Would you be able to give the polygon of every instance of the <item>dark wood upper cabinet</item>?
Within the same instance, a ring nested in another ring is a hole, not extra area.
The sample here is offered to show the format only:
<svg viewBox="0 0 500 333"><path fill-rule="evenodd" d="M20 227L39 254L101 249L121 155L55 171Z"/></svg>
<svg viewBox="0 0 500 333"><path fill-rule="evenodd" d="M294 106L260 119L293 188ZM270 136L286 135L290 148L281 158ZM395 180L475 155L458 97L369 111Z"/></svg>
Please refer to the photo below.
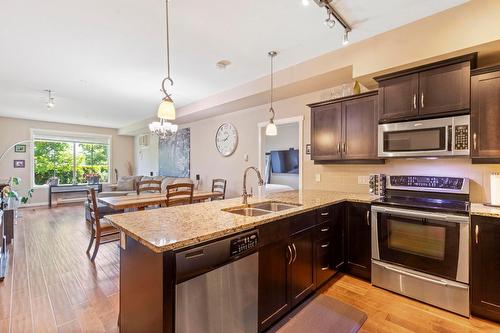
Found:
<svg viewBox="0 0 500 333"><path fill-rule="evenodd" d="M471 69L470 62L463 62L446 66L424 71L419 73L419 115L438 114L466 110L470 109L470 71Z"/></svg>
<svg viewBox="0 0 500 333"><path fill-rule="evenodd" d="M471 83L472 87L471 120L471 126L472 130L471 137L471 154L474 163L496 163L500 162L500 132L499 128L500 120L500 65L489 69L480 69L472 76Z"/></svg>
<svg viewBox="0 0 500 333"><path fill-rule="evenodd" d="M288 248L288 242L283 240L260 248L259 253L259 284L258 307L259 331L266 329L290 309L290 303L288 287L289 275L289 263L291 254Z"/></svg>
<svg viewBox="0 0 500 333"><path fill-rule="evenodd" d="M297 304L314 291L314 229L310 229L295 236L291 240L291 244L293 256L291 265L290 266L290 288L292 307Z"/></svg>
<svg viewBox="0 0 500 333"><path fill-rule="evenodd" d="M347 265L346 269L349 273L368 280L371 278L371 240L370 205L357 203L348 203L346 217L347 215L347 233L348 237L347 246Z"/></svg>
<svg viewBox="0 0 500 333"><path fill-rule="evenodd" d="M341 154L342 128L342 112L341 103L333 103L312 108L311 115L312 132L311 135L311 156L313 160L333 160L342 158Z"/></svg>
<svg viewBox="0 0 500 333"><path fill-rule="evenodd" d="M471 228L472 233L471 238L472 242L471 251L471 311L473 314L497 321L500 321L500 231L500 219L496 219L488 217L473 216Z"/></svg>
<svg viewBox="0 0 500 333"><path fill-rule="evenodd" d="M326 102L311 104L311 137L312 148L311 157L316 163L384 163L377 155L377 143L378 107L377 90L366 93Z"/></svg>
<svg viewBox="0 0 500 333"><path fill-rule="evenodd" d="M379 84L379 117L381 122L401 121L422 118L468 113L470 108L470 71L475 68L477 61L477 53L473 53L449 59L377 77L374 78Z"/></svg>
<svg viewBox="0 0 500 333"><path fill-rule="evenodd" d="M365 97L346 101L342 103L343 117L344 121L343 138L343 158L348 159L366 160L378 158L377 149L377 142L378 114L377 110L378 100L376 95L373 95Z"/></svg>
<svg viewBox="0 0 500 333"><path fill-rule="evenodd" d="M379 87L379 116L381 121L413 117L418 115L418 74L411 74L386 80L380 82Z"/></svg>

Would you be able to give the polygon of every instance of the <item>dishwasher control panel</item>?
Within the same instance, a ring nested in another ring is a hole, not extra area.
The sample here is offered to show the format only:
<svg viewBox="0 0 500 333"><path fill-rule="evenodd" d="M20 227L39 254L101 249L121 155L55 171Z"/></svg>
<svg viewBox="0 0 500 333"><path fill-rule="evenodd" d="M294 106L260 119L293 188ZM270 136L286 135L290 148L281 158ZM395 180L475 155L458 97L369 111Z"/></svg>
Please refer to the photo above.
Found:
<svg viewBox="0 0 500 333"><path fill-rule="evenodd" d="M235 238L231 239L230 244L230 256L235 256L254 248L258 245L258 232L257 231L245 234Z"/></svg>

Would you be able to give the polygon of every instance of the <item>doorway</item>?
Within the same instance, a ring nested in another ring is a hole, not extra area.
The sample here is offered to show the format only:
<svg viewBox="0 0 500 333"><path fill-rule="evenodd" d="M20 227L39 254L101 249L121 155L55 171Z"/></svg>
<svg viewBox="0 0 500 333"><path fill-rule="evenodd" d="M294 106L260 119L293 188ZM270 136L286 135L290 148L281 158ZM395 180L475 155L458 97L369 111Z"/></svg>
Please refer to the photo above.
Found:
<svg viewBox="0 0 500 333"><path fill-rule="evenodd" d="M278 130L277 136L266 136L265 131L267 122L258 123L259 139L259 168L264 179L266 192L276 192L302 189L303 151L303 116L274 120Z"/></svg>

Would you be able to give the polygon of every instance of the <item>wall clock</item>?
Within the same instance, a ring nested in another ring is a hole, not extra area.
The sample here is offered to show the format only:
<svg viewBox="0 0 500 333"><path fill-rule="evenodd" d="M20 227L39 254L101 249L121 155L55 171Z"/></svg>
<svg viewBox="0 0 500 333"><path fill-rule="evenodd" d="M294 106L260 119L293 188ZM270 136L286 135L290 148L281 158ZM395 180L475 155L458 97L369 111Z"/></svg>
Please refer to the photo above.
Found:
<svg viewBox="0 0 500 333"><path fill-rule="evenodd" d="M225 157L229 156L235 152L238 142L238 134L236 128L232 124L228 123L223 123L218 129L216 133L215 141L217 150Z"/></svg>

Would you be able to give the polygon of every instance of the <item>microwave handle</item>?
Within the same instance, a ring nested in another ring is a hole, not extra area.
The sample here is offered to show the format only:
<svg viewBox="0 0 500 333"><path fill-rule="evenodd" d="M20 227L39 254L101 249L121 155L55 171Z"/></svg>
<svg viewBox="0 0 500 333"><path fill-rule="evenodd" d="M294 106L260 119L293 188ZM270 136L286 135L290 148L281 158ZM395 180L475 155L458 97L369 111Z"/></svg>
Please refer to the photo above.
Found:
<svg viewBox="0 0 500 333"><path fill-rule="evenodd" d="M453 137L452 132L453 128L450 124L447 129L447 149L448 151L452 151L452 146L453 142L452 141Z"/></svg>

